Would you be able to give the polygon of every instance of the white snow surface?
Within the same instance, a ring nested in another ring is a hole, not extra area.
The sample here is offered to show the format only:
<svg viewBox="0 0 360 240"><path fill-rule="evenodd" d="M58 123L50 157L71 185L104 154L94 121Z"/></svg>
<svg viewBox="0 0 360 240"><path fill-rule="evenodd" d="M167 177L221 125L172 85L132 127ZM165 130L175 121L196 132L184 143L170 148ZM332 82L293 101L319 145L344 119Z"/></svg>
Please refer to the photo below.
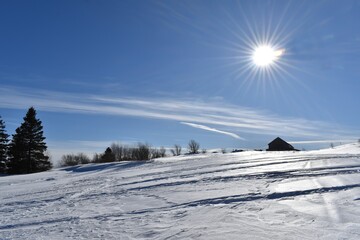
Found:
<svg viewBox="0 0 360 240"><path fill-rule="evenodd" d="M35 174L0 177L0 239L170 239L360 239L360 144L354 143L326 150L303 152L249 152L221 154L210 154L164 158L146 162L128 162L101 164L89 164L80 166L63 168Z"/></svg>

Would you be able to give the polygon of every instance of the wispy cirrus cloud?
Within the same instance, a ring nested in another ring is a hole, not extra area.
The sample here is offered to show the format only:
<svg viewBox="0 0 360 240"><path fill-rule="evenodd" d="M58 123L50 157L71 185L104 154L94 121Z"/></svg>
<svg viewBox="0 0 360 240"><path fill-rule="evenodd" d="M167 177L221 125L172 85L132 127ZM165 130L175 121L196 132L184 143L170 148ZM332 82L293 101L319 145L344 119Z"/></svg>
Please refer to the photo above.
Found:
<svg viewBox="0 0 360 240"><path fill-rule="evenodd" d="M219 132L238 133L246 133L276 135L309 138L325 139L337 136L351 135L351 132L346 131L330 123L297 118L293 118L275 115L265 111L233 105L222 102L203 101L198 99L182 98L148 98L112 97L101 95L57 92L55 91L37 90L28 88L18 88L6 86L0 86L0 108L23 109L33 106L44 111L61 112L67 112L81 114L88 114L111 115L158 119L196 124L199 126L203 124L202 130L206 128L215 130Z"/></svg>
<svg viewBox="0 0 360 240"><path fill-rule="evenodd" d="M355 139L334 139L330 140L317 140L301 141L291 141L288 143L293 144L318 144L335 143L349 143L354 142L357 140Z"/></svg>
<svg viewBox="0 0 360 240"><path fill-rule="evenodd" d="M245 140L245 139L234 133L229 132L220 130L203 125L191 123L185 122L180 122L181 124L190 126L191 127L200 129L204 130L218 133L230 136L237 139Z"/></svg>

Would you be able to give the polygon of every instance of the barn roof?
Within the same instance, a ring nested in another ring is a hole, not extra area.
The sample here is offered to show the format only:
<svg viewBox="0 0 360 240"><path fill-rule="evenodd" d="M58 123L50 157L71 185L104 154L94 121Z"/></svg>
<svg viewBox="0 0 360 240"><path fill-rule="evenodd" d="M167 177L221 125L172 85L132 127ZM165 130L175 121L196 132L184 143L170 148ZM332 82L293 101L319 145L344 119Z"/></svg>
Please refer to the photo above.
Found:
<svg viewBox="0 0 360 240"><path fill-rule="evenodd" d="M281 143L286 144L292 147L292 145L288 143L279 137L276 138L272 141L269 143L269 145L273 143Z"/></svg>

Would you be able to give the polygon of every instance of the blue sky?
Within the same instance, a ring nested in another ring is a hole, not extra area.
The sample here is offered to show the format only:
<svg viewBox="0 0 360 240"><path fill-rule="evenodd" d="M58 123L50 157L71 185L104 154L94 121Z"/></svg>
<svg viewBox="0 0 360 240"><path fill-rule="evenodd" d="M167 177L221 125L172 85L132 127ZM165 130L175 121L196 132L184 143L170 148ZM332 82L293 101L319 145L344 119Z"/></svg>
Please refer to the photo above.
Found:
<svg viewBox="0 0 360 240"><path fill-rule="evenodd" d="M190 139L195 139L205 148L265 148L267 143L278 136L293 142L296 147L310 149L327 146L332 142L356 141L360 136L360 114L358 110L360 80L360 1L255 1L108 1L2 1L0 11L0 114L5 121L10 135L20 125L28 107L34 105L43 124L50 152L57 158L66 152L100 152L112 142L134 143L147 142L155 146L171 147L175 143L185 146ZM251 57L256 46L265 44L285 52L274 64L265 68L256 66Z"/></svg>

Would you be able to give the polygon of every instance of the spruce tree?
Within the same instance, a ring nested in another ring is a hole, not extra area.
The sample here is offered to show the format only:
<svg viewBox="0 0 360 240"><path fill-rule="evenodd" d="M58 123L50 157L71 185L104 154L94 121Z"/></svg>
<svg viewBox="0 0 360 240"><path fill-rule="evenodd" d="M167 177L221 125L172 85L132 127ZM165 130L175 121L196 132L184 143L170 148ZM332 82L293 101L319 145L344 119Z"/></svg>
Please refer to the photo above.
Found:
<svg viewBox="0 0 360 240"><path fill-rule="evenodd" d="M1 115L0 117L0 173L5 173L6 171L6 166L8 150L8 144L9 140L8 139L9 135L6 132L5 128L5 124L3 120L1 119Z"/></svg>
<svg viewBox="0 0 360 240"><path fill-rule="evenodd" d="M52 166L48 156L44 155L47 148L45 141L44 143L45 138L43 135L43 128L40 120L36 118L36 111L32 106L28 111L21 126L17 128L9 147L9 161L8 172L15 174L31 173L49 170Z"/></svg>
<svg viewBox="0 0 360 240"><path fill-rule="evenodd" d="M115 160L115 154L113 153L111 148L109 146L105 151L103 155L101 157L101 162L114 162Z"/></svg>

